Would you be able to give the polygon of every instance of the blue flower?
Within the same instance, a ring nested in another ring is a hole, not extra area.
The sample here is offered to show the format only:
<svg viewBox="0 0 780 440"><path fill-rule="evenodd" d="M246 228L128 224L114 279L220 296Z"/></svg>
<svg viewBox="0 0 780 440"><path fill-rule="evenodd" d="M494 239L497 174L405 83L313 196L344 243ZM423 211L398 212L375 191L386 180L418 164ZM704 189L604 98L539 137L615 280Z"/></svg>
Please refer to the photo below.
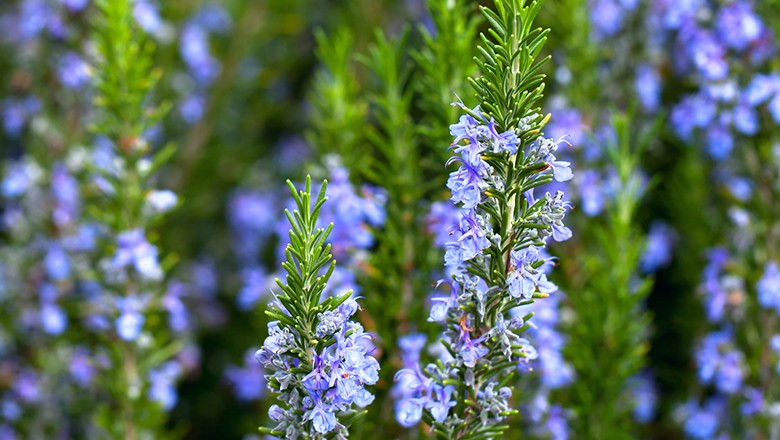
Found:
<svg viewBox="0 0 780 440"><path fill-rule="evenodd" d="M191 73L198 83L203 85L207 85L213 82L221 72L221 63L211 55L209 47L208 34L207 30L193 22L189 22L184 28L181 33L179 44L181 54Z"/></svg>
<svg viewBox="0 0 780 440"><path fill-rule="evenodd" d="M487 223L483 217L479 215L473 210L461 210L460 215L460 221L457 231L461 234L457 237L457 241L447 243L445 257L445 265L449 267L456 267L474 258L491 245L488 235L489 232Z"/></svg>
<svg viewBox="0 0 780 440"><path fill-rule="evenodd" d="M78 220L80 214L81 204L79 185L78 181L71 175L63 164L56 164L53 168L51 174L51 192L55 202L52 218L55 224L60 227L64 227L72 225Z"/></svg>
<svg viewBox="0 0 780 440"><path fill-rule="evenodd" d="M629 384L629 392L633 401L633 414L635 419L641 423L650 423L655 416L656 410L656 406L658 398L652 378L646 374L640 374L630 379Z"/></svg>
<svg viewBox="0 0 780 440"><path fill-rule="evenodd" d="M189 312L181 297L187 296L187 288L183 283L177 282L172 282L169 285L162 299L162 304L169 317L168 322L172 331L179 333L183 332L189 328L190 322Z"/></svg>
<svg viewBox="0 0 780 440"><path fill-rule="evenodd" d="M82 347L77 347L72 354L69 364L69 371L76 383L82 386L86 386L92 382L96 373L96 369L89 351Z"/></svg>
<svg viewBox="0 0 780 440"><path fill-rule="evenodd" d="M756 134L759 128L758 114L746 103L741 103L735 107L733 111L734 125L739 132L745 135L751 136Z"/></svg>
<svg viewBox="0 0 780 440"><path fill-rule="evenodd" d="M398 345L401 351L402 362L407 368L417 364L420 359L420 354L422 350L427 342L427 336L423 333L414 333L400 337L398 341Z"/></svg>
<svg viewBox="0 0 780 440"><path fill-rule="evenodd" d="M123 340L130 341L136 340L140 335L145 319L141 312L142 304L140 300L135 298L117 298L116 303L120 313L119 317L115 320L115 326L117 333Z"/></svg>
<svg viewBox="0 0 780 440"><path fill-rule="evenodd" d="M33 183L37 173L30 165L23 162L12 162L6 167L2 184L2 193L5 198L15 198L23 195Z"/></svg>
<svg viewBox="0 0 780 440"><path fill-rule="evenodd" d="M117 239L118 247L110 266L115 270L121 269L131 265L135 268L139 275L148 280L160 280L164 275L157 259L158 253L157 248L146 240L143 230L139 229L136 229L120 233Z"/></svg>
<svg viewBox="0 0 780 440"><path fill-rule="evenodd" d="M766 308L775 308L780 315L780 270L775 262L770 262L765 265L764 272L757 284L756 289L758 293L758 301L760 305Z"/></svg>
<svg viewBox="0 0 780 440"><path fill-rule="evenodd" d="M88 5L89 0L60 0L61 3L67 7L70 11L74 12L78 12L84 9Z"/></svg>
<svg viewBox="0 0 780 440"><path fill-rule="evenodd" d="M219 33L223 34L228 32L232 26L232 19L226 10L222 7L216 4L207 4L197 13L193 19L193 21L211 32Z"/></svg>
<svg viewBox="0 0 780 440"><path fill-rule="evenodd" d="M331 375L325 372L325 361L323 356L315 353L313 357L313 365L312 370L308 375L303 378L302 383L308 390L317 391L322 391L327 389L330 387Z"/></svg>
<svg viewBox="0 0 780 440"><path fill-rule="evenodd" d="M471 339L469 332L461 328L458 343L459 343L460 355L462 357L464 365L470 368L474 368L479 360L488 353L488 349L482 344L484 337L476 339Z"/></svg>
<svg viewBox="0 0 780 440"><path fill-rule="evenodd" d="M775 74L757 74L752 77L751 82L744 93L744 98L748 104L755 107L766 102L774 96L780 91L780 77Z"/></svg>
<svg viewBox="0 0 780 440"><path fill-rule="evenodd" d="M509 275L507 279L509 293L514 298L518 300L524 300L531 299L534 293L538 292L545 293L551 293L557 290L557 286L547 280L546 274L537 268L532 267L540 260L538 248L531 246L521 250L516 250L511 252L512 261L515 268Z"/></svg>
<svg viewBox="0 0 780 440"><path fill-rule="evenodd" d="M582 145L585 140L585 132L586 126L582 119L582 116L578 109L554 106L555 116L545 128L550 137L554 139L567 139L576 147Z"/></svg>
<svg viewBox="0 0 780 440"><path fill-rule="evenodd" d="M559 182L563 182L573 179L573 174L570 168L570 163L565 161L559 161L554 154L559 147L560 142L568 145L567 141L561 140L557 141L541 137L536 140L532 146L530 154L531 160L544 162L552 169L554 179Z"/></svg>
<svg viewBox="0 0 780 440"><path fill-rule="evenodd" d="M458 293L458 285L455 283L446 283L442 280L437 283L437 287L442 284L448 284L451 288L451 293L449 297L445 298L437 297L431 299L432 303L430 314L428 320L430 322L438 322L443 321L446 317L449 309L457 305Z"/></svg>
<svg viewBox="0 0 780 440"><path fill-rule="evenodd" d="M173 192L169 190L157 190L151 191L146 195L146 203L153 213L164 213L169 211L175 207L178 201L177 195Z"/></svg>
<svg viewBox="0 0 780 440"><path fill-rule="evenodd" d="M334 412L329 411L320 398L316 394L311 397L313 404L311 408L304 413L304 420L310 420L316 432L323 434L333 431L338 423Z"/></svg>
<svg viewBox="0 0 780 440"><path fill-rule="evenodd" d="M447 184L452 193L452 201L457 204L461 204L462 208L467 209L472 209L478 205L481 201L481 196L484 183L479 171L464 164L456 171L450 174Z"/></svg>
<svg viewBox="0 0 780 440"><path fill-rule="evenodd" d="M570 208L571 204L567 201L563 201L564 193L558 190L554 196L546 192L543 208L536 214L535 220L539 223L549 227L549 229L543 229L539 231L540 238L545 239L551 235L554 240L560 242L568 240L572 235L572 231L562 223L566 210ZM535 203L533 190L526 193L526 198L529 202L529 206Z"/></svg>
<svg viewBox="0 0 780 440"><path fill-rule="evenodd" d="M705 139L707 151L713 159L721 160L727 158L730 154L734 146L734 140L730 131L725 127L719 124L715 124L707 130Z"/></svg>
<svg viewBox="0 0 780 440"><path fill-rule="evenodd" d="M648 112L656 112L660 104L661 80L658 70L648 64L641 64L636 70L635 89L641 105L644 110Z"/></svg>
<svg viewBox="0 0 780 440"><path fill-rule="evenodd" d="M726 48L722 46L715 36L711 31L698 28L694 25L684 27L679 37L680 41L686 49L686 52L690 60L698 70L706 79L714 81L722 80L726 78L729 72L729 68L726 59Z"/></svg>
<svg viewBox="0 0 780 440"><path fill-rule="evenodd" d="M646 238L647 242L646 246L641 258L640 265L641 270L645 273L651 273L669 264L672 258L672 246L674 238L674 231L667 225L663 223L655 223L651 225Z"/></svg>
<svg viewBox="0 0 780 440"><path fill-rule="evenodd" d="M746 400L740 405L740 411L743 416L747 416L756 415L766 411L766 400L762 391L757 389L748 387L743 393Z"/></svg>
<svg viewBox="0 0 780 440"><path fill-rule="evenodd" d="M178 395L175 382L182 373L181 367L174 361L169 361L161 367L155 370L149 371L149 382L150 380L149 396L152 401L159 402L165 410L170 410L176 403L178 399Z"/></svg>
<svg viewBox="0 0 780 440"><path fill-rule="evenodd" d="M255 350L250 350L245 353L243 366L236 366L232 365L225 370L225 377L232 386L238 399L245 402L250 402L258 400L264 395L265 389L265 383L264 372L262 368L254 359Z"/></svg>
<svg viewBox="0 0 780 440"><path fill-rule="evenodd" d="M716 20L716 26L719 38L729 47L739 51L743 50L760 37L763 31L763 24L753 11L752 6L749 2L743 1L736 1L720 7Z"/></svg>
<svg viewBox="0 0 780 440"><path fill-rule="evenodd" d="M743 353L734 348L731 334L725 330L707 335L696 353L699 378L703 384L714 383L718 390L726 394L736 393L742 385L744 374L744 357Z"/></svg>
<svg viewBox="0 0 780 440"><path fill-rule="evenodd" d="M89 67L76 53L68 53L63 56L58 65L57 73L60 83L67 88L72 89L78 89L89 83L90 77Z"/></svg>
<svg viewBox="0 0 780 440"><path fill-rule="evenodd" d="M593 30L597 39L600 40L617 34L621 29L623 25L624 15L624 11L620 4L615 0L590 0L590 18L593 25Z"/></svg>
<svg viewBox="0 0 780 440"><path fill-rule="evenodd" d="M60 244L56 243L49 244L48 250L44 259L44 266L49 277L53 281L62 281L68 278L71 272L70 259L68 255Z"/></svg>
<svg viewBox="0 0 780 440"><path fill-rule="evenodd" d="M67 318L63 310L55 304L45 303L41 306L40 317L43 329L47 333L53 335L60 335L67 327Z"/></svg>
<svg viewBox="0 0 780 440"><path fill-rule="evenodd" d="M593 170L585 170L577 174L580 179L575 187L579 189L581 202L582 211L587 215L592 217L598 215L603 209L606 203L606 198L602 187L603 185L601 178L597 172Z"/></svg>
<svg viewBox="0 0 780 440"><path fill-rule="evenodd" d="M684 407L684 411L687 415L684 425L685 433L692 438L698 440L710 440L714 438L719 428L725 408L725 402L719 399L711 399L705 403L704 407L700 407L696 402L690 402Z"/></svg>
<svg viewBox="0 0 780 440"><path fill-rule="evenodd" d="M159 14L157 4L149 0L137 0L133 5L133 14L136 21L140 26L143 29L150 34L158 37L162 35L164 27L163 22Z"/></svg>
<svg viewBox="0 0 780 440"><path fill-rule="evenodd" d="M452 398L455 388L453 385L446 386L434 385L432 389L432 397L428 402L426 406L434 420L440 423L445 421L449 413L449 409L455 406L456 402Z"/></svg>
<svg viewBox="0 0 780 440"><path fill-rule="evenodd" d="M780 92L770 101L768 108L771 115L777 124L780 124Z"/></svg>
<svg viewBox="0 0 780 440"><path fill-rule="evenodd" d="M243 285L239 293L237 301L239 309L244 310L249 310L257 304L270 290L269 280L267 275L262 268L256 267L254 268L248 268L242 271L241 274Z"/></svg>
<svg viewBox="0 0 780 440"><path fill-rule="evenodd" d="M419 423L422 417L424 406L424 400L419 398L411 398L407 399L403 399L396 401L395 408L396 419L400 425L406 428L409 428Z"/></svg>

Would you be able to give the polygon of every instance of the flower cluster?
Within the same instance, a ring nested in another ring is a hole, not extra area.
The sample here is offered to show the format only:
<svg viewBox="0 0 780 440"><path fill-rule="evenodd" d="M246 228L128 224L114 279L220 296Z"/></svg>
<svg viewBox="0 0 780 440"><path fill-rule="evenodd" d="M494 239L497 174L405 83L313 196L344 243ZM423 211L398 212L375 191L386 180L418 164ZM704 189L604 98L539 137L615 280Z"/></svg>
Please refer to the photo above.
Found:
<svg viewBox="0 0 780 440"><path fill-rule="evenodd" d="M753 1L741 0L715 7L702 3L686 11L678 11L676 6L671 5L656 8L657 19L667 24L668 38L673 46L675 73L682 78L693 78L697 89L682 99L673 109L671 115L672 126L680 137L690 142L698 131L709 154L716 159L723 159L729 156L739 136L754 136L760 129L762 108L766 108L776 123L780 123L780 99L777 74L767 71L767 63L776 51L773 32L754 9Z"/></svg>
<svg viewBox="0 0 780 440"><path fill-rule="evenodd" d="M1 225L5 238L0 254L0 354L0 369L10 376L0 386L0 430L10 438L35 435L35 429L44 429L66 436L86 421L83 413L69 418L55 409L79 404L85 391L93 388L96 369L100 366L97 356L93 357L87 341L70 341L70 334L80 326L79 317L71 311L79 304L80 286L76 283L90 269L90 255L95 249L95 227L82 221L82 192L76 176L84 170L72 161L57 161L51 165L41 164L31 156L6 163L3 172L1 203L4 209ZM58 362L44 361L52 353L57 353Z"/></svg>
<svg viewBox="0 0 780 440"><path fill-rule="evenodd" d="M713 330L702 338L695 352L695 358L699 381L702 385L713 388L713 394L702 402L692 399L677 409L676 416L682 421L685 432L690 438L703 439L730 432L758 433L763 423L776 417L773 412L778 405L762 382L767 377L780 377L780 336L773 335L760 341L758 348L765 353L761 365L761 375L757 376L750 369L748 354L755 349L753 343L743 338L747 317L753 312L767 320L778 317L777 300L780 295L780 275L774 262L767 262L752 290L738 270L741 264L737 256L730 254L725 248L717 248L710 251L701 286L706 316ZM727 406L733 402L739 407L739 414L733 414ZM743 426L744 431L734 431L736 426ZM750 425L743 425L745 420L751 420Z"/></svg>
<svg viewBox="0 0 780 440"><path fill-rule="evenodd" d="M221 63L211 54L209 40L211 34L223 34L228 33L232 25L232 19L223 8L216 4L209 4L198 11L184 26L181 30L179 38L179 50L192 81L183 92L184 97L179 106L179 112L183 121L188 124L193 124L201 120L204 115L206 108L208 87L216 80L221 71Z"/></svg>
<svg viewBox="0 0 780 440"><path fill-rule="evenodd" d="M354 407L365 408L375 397L364 387L377 383L380 363L370 354L373 350L372 337L363 331L362 325L350 320L360 307L350 291L323 299L323 293L335 266L326 240L333 226L322 229L317 227L318 215L325 201L327 182L323 184L313 208L311 204L311 181L308 177L305 191L297 192L290 182L297 208L293 213L286 211L291 227L289 244L286 251L287 260L283 265L287 271L286 285L277 280L282 292L275 292L275 299L267 313L270 317L278 319L268 324L268 336L256 354L257 360L263 365L269 390L277 394L281 405L273 405L269 410L269 415L276 424L274 428L260 428L266 433L290 439L301 438L318 438L333 432L346 438L349 422L358 414Z"/></svg>

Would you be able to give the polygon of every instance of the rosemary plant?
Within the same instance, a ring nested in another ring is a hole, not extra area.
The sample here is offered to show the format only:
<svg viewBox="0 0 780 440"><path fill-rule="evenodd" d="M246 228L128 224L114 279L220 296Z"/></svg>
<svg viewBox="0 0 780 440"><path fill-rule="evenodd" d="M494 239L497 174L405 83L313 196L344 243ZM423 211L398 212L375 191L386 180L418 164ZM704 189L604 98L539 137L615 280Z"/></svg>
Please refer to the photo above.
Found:
<svg viewBox="0 0 780 440"><path fill-rule="evenodd" d="M557 289L547 278L541 267L549 262L541 253L549 238L560 242L571 237L571 232L562 222L568 206L560 192L536 198L533 190L553 180L564 181L573 177L568 163L555 159L558 142L543 137L541 130L549 118L541 115L537 105L544 88L544 76L539 72L546 58L538 59L549 30L531 28L541 6L541 1L496 0L495 9L481 8L490 26L487 36L483 34L477 61L482 76L470 80L480 106L470 110L458 102L465 114L450 129L454 138L452 147L456 155L447 164L460 163L459 169L451 173L447 185L452 193L452 200L460 209L458 227L453 232L454 241L447 244L445 265L452 274L449 297L435 298L429 320L444 323L445 329L441 341L447 351L444 356L421 371L419 367L403 369L396 376L406 397L398 403L399 420L408 427L424 419L439 438L470 439L499 437L509 427L502 423L506 417L517 413L509 404L513 380L519 363L536 356L533 347L519 336L527 327L532 314L511 318L509 312L516 307L529 304L536 298L544 298Z"/></svg>
<svg viewBox="0 0 780 440"><path fill-rule="evenodd" d="M362 325L349 320L359 307L351 291L337 296L323 298L323 293L336 264L330 253L331 248L327 241L334 224L330 224L324 229L317 227L318 216L326 198L326 180L312 206L311 178L307 177L305 189L299 192L288 180L297 208L292 213L285 211L291 227L289 235L290 242L285 251L287 260L281 264L287 272L285 284L277 278L276 283L280 289L266 313L273 321L268 324L269 335L256 355L257 360L264 366L269 389L276 393L281 405L272 405L268 414L276 424L273 428L261 427L260 432L290 439L305 439L344 438L349 435L347 428L356 417L366 413L354 407L365 408L375 398L364 386L377 383L380 363L370 354L372 337L363 331Z"/></svg>
<svg viewBox="0 0 780 440"><path fill-rule="evenodd" d="M574 269L569 289L573 292L567 298L574 317L565 330L570 340L564 351L565 358L571 363L577 380L570 385L570 401L565 404L575 412L572 430L585 438L634 438L636 426L633 422L632 411L637 403L627 400L635 376L642 370L649 345L647 340L650 326L650 317L644 302L652 286L652 277L641 277L640 268L646 241L636 222L637 212L647 187L639 167L640 154L646 147L654 131L643 131L639 137L631 125L631 113L612 116L612 123L617 139L604 145L607 161L613 172L611 180L612 195L605 205L604 223L591 226L582 239L583 245L592 250L580 260L581 267Z"/></svg>
<svg viewBox="0 0 780 440"><path fill-rule="evenodd" d="M182 345L164 319L166 291L165 275L173 260L160 261L158 248L150 241L151 233L165 214L177 205L177 197L173 192L155 189L156 173L175 151L172 145L155 150L150 138L150 129L159 122L167 110L167 105L154 105L153 90L161 74L153 67L152 46L134 20L132 1L101 0L96 2L97 8L93 36L96 52L94 71L95 103L98 115L92 130L97 138L92 169L99 195L90 201L87 213L101 225L101 251L95 276L101 284L96 300L87 306L97 338L98 358L105 356L107 368L101 369L99 381L105 388L109 399L95 411L99 437L133 439L150 437L165 438L164 426L167 412L176 402L175 382L185 371L175 357Z"/></svg>

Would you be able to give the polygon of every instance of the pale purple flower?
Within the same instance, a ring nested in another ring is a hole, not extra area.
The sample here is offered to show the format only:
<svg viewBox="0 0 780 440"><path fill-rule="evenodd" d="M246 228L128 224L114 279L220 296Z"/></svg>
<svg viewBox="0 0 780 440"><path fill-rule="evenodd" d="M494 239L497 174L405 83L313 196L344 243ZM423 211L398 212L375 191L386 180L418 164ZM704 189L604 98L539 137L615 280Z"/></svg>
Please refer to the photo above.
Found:
<svg viewBox="0 0 780 440"><path fill-rule="evenodd" d="M780 315L780 270L776 262L768 262L765 266L763 275L758 282L756 288L758 295L758 301L761 306L765 308L774 308Z"/></svg>
<svg viewBox="0 0 780 440"><path fill-rule="evenodd" d="M78 89L87 84L90 80L90 70L88 64L84 61L75 53L69 52L64 55L59 61L57 71L58 78L61 84L67 88L72 89Z"/></svg>
<svg viewBox="0 0 780 440"><path fill-rule="evenodd" d="M145 316L141 313L143 305L142 301L136 298L118 298L115 303L120 312L119 316L115 322L115 328L121 339L128 341L134 341L140 336L145 320Z"/></svg>
<svg viewBox="0 0 780 440"><path fill-rule="evenodd" d="M56 282L65 280L70 276L71 270L70 258L63 248L59 243L51 243L48 247L46 255L44 259L44 266L48 275L51 280Z"/></svg>
<svg viewBox="0 0 780 440"><path fill-rule="evenodd" d="M159 36L163 29L163 22L159 14L158 8L157 4L149 0L137 0L133 6L133 14L140 27L150 34Z"/></svg>
<svg viewBox="0 0 780 440"><path fill-rule="evenodd" d="M60 0L61 3L67 7L70 11L74 12L78 12L84 9L88 4L90 0Z"/></svg>
<svg viewBox="0 0 780 440"><path fill-rule="evenodd" d="M41 306L40 317L43 330L47 333L53 335L59 335L63 333L67 327L67 318L63 310L55 304L49 303L45 303Z"/></svg>
<svg viewBox="0 0 780 440"><path fill-rule="evenodd" d="M159 280L163 277L163 273L158 261L158 252L157 248L146 240L143 229L135 229L120 233L117 239L118 247L111 263L111 267L115 270L119 270L129 266L134 267L138 274L149 280Z"/></svg>
<svg viewBox="0 0 780 440"><path fill-rule="evenodd" d="M735 1L720 7L716 20L716 25L719 38L729 47L739 51L744 50L747 46L760 37L763 31L763 24L760 19L754 12L750 2L744 1Z"/></svg>
<svg viewBox="0 0 780 440"><path fill-rule="evenodd" d="M164 213L169 211L175 207L178 201L177 195L173 192L169 190L153 190L146 194L146 203L152 212L157 213Z"/></svg>
<svg viewBox="0 0 780 440"><path fill-rule="evenodd" d="M221 72L221 63L211 55L208 40L209 35L207 30L195 23L189 22L183 29L180 36L179 45L181 54L191 73L198 83L205 85L212 83Z"/></svg>
<svg viewBox="0 0 780 440"><path fill-rule="evenodd" d="M205 97L199 94L190 94L179 104L179 111L184 122L188 124L194 124L200 121L204 115L206 110L207 101Z"/></svg>
<svg viewBox="0 0 780 440"><path fill-rule="evenodd" d="M744 93L744 99L752 106L757 106L766 102L776 95L780 92L780 77L775 74L757 74L752 77L751 82Z"/></svg>
<svg viewBox="0 0 780 440"><path fill-rule="evenodd" d="M236 366L232 365L227 368L225 372L225 377L232 387L238 399L245 402L250 402L258 400L265 394L265 381L264 370L256 361L254 356L255 350L250 350L245 353L243 366Z"/></svg>
<svg viewBox="0 0 780 440"><path fill-rule="evenodd" d="M726 394L732 394L738 391L743 382L744 376L745 362L743 353L734 347L731 335L728 331L713 332L706 336L696 353L696 359L698 367L699 380L705 384L714 383L718 390Z"/></svg>
<svg viewBox="0 0 780 440"><path fill-rule="evenodd" d="M159 368L149 372L149 380L150 384L149 391L149 398L153 401L159 402L166 411L171 409L176 403L178 399L178 394L176 388L176 380L182 375L182 370L178 363L174 361L169 361Z"/></svg>
<svg viewBox="0 0 780 440"><path fill-rule="evenodd" d="M652 273L669 264L672 258L672 247L675 235L674 231L666 224L657 222L652 224L646 238L647 242L639 264L643 272L648 273Z"/></svg>

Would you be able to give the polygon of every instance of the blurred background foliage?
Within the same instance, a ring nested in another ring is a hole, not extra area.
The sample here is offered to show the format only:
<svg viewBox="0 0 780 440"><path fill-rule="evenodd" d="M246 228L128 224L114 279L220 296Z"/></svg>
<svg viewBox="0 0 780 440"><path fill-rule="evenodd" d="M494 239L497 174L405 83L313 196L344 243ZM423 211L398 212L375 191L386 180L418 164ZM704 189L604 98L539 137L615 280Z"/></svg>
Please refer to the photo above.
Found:
<svg viewBox="0 0 780 440"><path fill-rule="evenodd" d="M159 179L183 201L159 229L158 246L180 261L173 273L184 273L193 263L206 262L215 266L218 308L204 312L210 323L198 329L199 366L180 383L178 401L167 424L188 439L239 439L256 432L271 402L238 400L224 373L232 365L243 365L246 350L259 347L266 334L263 299L246 311L235 301L244 284L230 217L231 200L243 191L275 192L286 178L300 182L306 171L325 178L326 155L338 153L354 184L382 186L387 190L387 224L357 276L365 298L360 319L369 331L379 333L383 371L370 415L354 427L355 438L408 436L393 421L391 393L393 372L402 365L395 354L397 338L415 330L436 334L424 321L428 314L425 300L442 262L432 234L417 233L431 227L421 204L447 199L445 162L450 138L446 127L457 120L459 109L448 104L460 98L471 109L474 96L465 78L475 74L472 59L476 52L477 31L486 29L476 13L477 4L465 0L425 1L227 0L216 3L197 0L159 1L159 14L170 28L155 38L155 63L163 75L154 97L173 106L155 136L178 147ZM568 108L578 108L586 126L599 127L610 111L629 113L632 135L618 144L647 144L633 151L648 186L631 210L631 224L621 224L617 214L590 218L575 210L571 224L575 234L584 238L554 249L563 267L555 279L572 299L570 307L599 308L601 294L618 285L630 290L641 277L640 298L622 308L606 306L594 320L609 320L611 314L623 313L628 326L641 326L626 344L641 345L648 355L636 364L653 373L659 397L657 415L640 434L649 438L683 438L682 430L672 413L698 383L692 349L707 327L698 290L708 251L732 227L724 214L730 203L722 188L712 184L712 160L679 139L668 125L669 112L682 95L696 88L694 81L666 81L661 91L659 112L638 110L633 80L635 67L654 55L644 51L648 31L623 32L618 40L592 41L592 2L585 0L547 0L539 18L539 26L551 29L545 52L553 57L545 67L549 79L544 110L556 117L562 95ZM57 85L55 60L66 50L89 54L89 9L86 13L64 12L70 31L66 38L42 38L20 52L13 35L0 36L0 97L7 100L35 96L39 103L38 117L20 136L0 130L3 159L16 159L26 154L45 162L64 155L69 146L89 143L83 118L90 119L84 98ZM205 86L192 79L177 35L197 14L218 17L215 5L224 10L226 23L209 37L208 47L221 68ZM678 231L671 260L651 277L636 276L644 239L658 220ZM780 1L766 0L754 3L764 21L780 33ZM259 258L271 272L277 269L276 239L271 232ZM628 272L588 281L625 257L635 262ZM0 15L9 21L29 0L8 0L0 3ZM636 244L613 255L606 244L616 238ZM191 95L202 97L194 119L183 102ZM641 29L641 13L623 23L624 29ZM561 391L561 401L576 404L578 398ZM281 219L281 204L275 212L255 212ZM606 169L610 160L604 159L595 166ZM764 138L776 137L776 125Z"/></svg>

